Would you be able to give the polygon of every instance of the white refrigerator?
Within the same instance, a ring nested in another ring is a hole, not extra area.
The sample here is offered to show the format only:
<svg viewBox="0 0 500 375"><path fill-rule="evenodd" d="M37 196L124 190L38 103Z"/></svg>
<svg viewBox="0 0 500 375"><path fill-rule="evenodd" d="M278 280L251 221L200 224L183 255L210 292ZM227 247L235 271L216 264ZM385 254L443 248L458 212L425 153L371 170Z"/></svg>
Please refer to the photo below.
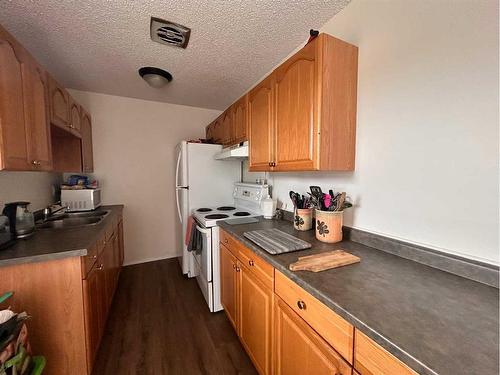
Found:
<svg viewBox="0 0 500 375"><path fill-rule="evenodd" d="M232 204L234 183L240 181L241 175L241 162L237 160L217 160L213 157L222 150L222 146L209 144L193 143L182 141L176 148L176 199L178 219L177 223L178 253L183 273L190 277L195 277L194 257L187 250L185 239L188 219L193 209L203 207L211 207Z"/></svg>

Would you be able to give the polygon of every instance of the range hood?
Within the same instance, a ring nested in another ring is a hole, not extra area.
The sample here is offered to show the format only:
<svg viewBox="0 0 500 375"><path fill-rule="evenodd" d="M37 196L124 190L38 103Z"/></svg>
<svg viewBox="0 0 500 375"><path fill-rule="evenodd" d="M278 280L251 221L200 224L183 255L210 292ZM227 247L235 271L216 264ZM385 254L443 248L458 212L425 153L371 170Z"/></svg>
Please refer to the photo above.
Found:
<svg viewBox="0 0 500 375"><path fill-rule="evenodd" d="M220 153L216 154L214 158L218 160L233 160L244 159L248 158L248 141L229 147L223 149Z"/></svg>

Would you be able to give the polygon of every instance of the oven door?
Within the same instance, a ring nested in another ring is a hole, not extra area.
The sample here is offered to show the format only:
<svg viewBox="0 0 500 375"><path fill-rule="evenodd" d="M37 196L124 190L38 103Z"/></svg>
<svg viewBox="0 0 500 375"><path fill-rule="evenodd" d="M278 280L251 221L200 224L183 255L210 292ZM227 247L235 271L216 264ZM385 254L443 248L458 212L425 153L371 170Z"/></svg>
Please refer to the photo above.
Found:
<svg viewBox="0 0 500 375"><path fill-rule="evenodd" d="M211 312L214 312L213 292L212 281L212 230L209 228L203 228L196 224L196 229L202 234L202 250L199 252L193 252L194 258L194 265L197 282L199 286Z"/></svg>

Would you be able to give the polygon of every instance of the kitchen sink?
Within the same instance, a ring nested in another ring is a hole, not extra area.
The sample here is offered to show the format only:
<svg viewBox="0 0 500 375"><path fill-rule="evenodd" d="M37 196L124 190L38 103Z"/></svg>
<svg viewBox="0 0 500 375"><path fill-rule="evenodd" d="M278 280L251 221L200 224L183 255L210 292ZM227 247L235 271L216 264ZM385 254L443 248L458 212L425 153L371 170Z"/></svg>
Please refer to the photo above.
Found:
<svg viewBox="0 0 500 375"><path fill-rule="evenodd" d="M99 211L94 211L76 212L72 212L56 215L53 216L46 220L46 222L51 221L66 220L69 218L84 218L88 217L93 218L97 217L98 218L102 218L106 216L106 215L110 212L105 210L101 210Z"/></svg>
<svg viewBox="0 0 500 375"><path fill-rule="evenodd" d="M90 212L68 213L58 215L43 222L37 224L36 227L38 229L61 229L75 227L94 225L98 224L110 211L97 211L95 212Z"/></svg>

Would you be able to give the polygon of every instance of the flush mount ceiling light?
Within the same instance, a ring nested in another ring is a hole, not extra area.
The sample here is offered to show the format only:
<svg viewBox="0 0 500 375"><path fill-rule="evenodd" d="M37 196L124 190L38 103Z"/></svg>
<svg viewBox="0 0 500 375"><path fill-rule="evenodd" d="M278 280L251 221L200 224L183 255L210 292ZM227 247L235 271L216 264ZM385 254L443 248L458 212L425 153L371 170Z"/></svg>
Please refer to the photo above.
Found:
<svg viewBox="0 0 500 375"><path fill-rule="evenodd" d="M138 70L140 76L151 86L155 88L160 88L164 86L168 83L173 79L172 75L168 72L162 69L154 67L143 67Z"/></svg>

